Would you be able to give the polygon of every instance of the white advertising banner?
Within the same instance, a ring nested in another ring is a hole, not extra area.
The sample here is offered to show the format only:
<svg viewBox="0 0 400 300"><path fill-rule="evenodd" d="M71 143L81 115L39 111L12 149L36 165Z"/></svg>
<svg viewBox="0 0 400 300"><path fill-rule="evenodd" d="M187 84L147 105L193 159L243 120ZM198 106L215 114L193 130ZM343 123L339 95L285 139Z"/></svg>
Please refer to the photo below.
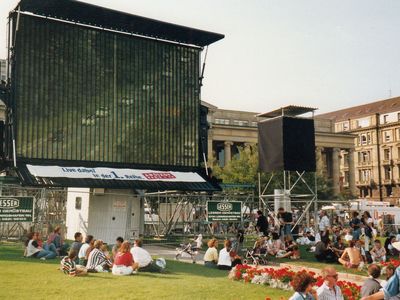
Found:
<svg viewBox="0 0 400 300"><path fill-rule="evenodd" d="M127 180L155 181L174 182L206 182L200 175L194 172L184 172L164 171L129 169L107 168L68 167L54 166L40 166L27 164L27 168L32 175L36 177L45 177L49 178L56 177L80 179L86 178L84 179Z"/></svg>

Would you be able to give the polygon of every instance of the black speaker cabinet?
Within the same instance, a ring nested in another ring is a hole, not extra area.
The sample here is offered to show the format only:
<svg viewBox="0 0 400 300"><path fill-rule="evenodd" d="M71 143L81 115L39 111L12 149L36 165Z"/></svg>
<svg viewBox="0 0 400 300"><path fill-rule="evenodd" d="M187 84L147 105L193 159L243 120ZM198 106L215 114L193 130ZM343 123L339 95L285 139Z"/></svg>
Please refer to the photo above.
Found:
<svg viewBox="0 0 400 300"><path fill-rule="evenodd" d="M315 153L315 144L314 119L308 119L282 116L263 121L258 123L258 135L259 165L261 170L267 172L279 171L283 170L292 171L309 171L313 172L316 170Z"/></svg>

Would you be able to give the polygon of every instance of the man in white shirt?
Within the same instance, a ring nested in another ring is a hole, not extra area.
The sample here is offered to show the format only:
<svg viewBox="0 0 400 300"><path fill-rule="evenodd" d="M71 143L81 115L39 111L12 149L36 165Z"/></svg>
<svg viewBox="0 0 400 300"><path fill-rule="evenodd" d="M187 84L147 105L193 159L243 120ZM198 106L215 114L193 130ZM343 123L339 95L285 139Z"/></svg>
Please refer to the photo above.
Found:
<svg viewBox="0 0 400 300"><path fill-rule="evenodd" d="M326 267L321 270L321 274L324 280L324 281L323 285L318 288L317 291L318 299L321 300L344 300L342 293L340 289L337 285L338 275L334 267L329 266L327 267Z"/></svg>
<svg viewBox="0 0 400 300"><path fill-rule="evenodd" d="M87 251L90 246L90 244L92 241L94 237L91 235L87 235L85 239L85 243L80 247L78 255L79 262L77 263L80 265L86 266L87 263L86 254Z"/></svg>
<svg viewBox="0 0 400 300"><path fill-rule="evenodd" d="M162 272L163 269L159 267L156 263L154 263L150 254L148 251L142 248L142 241L138 239L139 240L135 240L134 245L135 246L131 248L131 253L135 262L139 264L139 272Z"/></svg>
<svg viewBox="0 0 400 300"><path fill-rule="evenodd" d="M328 230L330 226L330 221L325 211L322 210L320 213L319 226L319 230L321 235L321 239L322 239L328 234Z"/></svg>

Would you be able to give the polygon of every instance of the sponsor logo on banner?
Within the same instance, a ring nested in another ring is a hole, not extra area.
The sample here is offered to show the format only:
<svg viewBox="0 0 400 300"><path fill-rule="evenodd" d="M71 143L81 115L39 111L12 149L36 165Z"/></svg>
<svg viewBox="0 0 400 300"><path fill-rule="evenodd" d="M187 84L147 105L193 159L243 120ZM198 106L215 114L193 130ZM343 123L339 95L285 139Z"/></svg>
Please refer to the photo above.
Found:
<svg viewBox="0 0 400 300"><path fill-rule="evenodd" d="M176 177L172 174L168 172L163 172L165 173L143 173L143 176L148 179L150 180L167 179L175 179Z"/></svg>
<svg viewBox="0 0 400 300"><path fill-rule="evenodd" d="M0 208L14 208L19 207L19 201L18 199L8 198L10 199L5 198L7 199L0 199Z"/></svg>
<svg viewBox="0 0 400 300"><path fill-rule="evenodd" d="M231 211L233 207L231 203L225 202L221 202L217 204L217 210L222 211Z"/></svg>
<svg viewBox="0 0 400 300"><path fill-rule="evenodd" d="M26 166L31 174L36 177L41 177L50 178L54 177L71 178L79 179L84 178L90 179L121 180L159 181L172 182L206 182L200 175L194 172L157 171L153 170L125 169L111 168L95 168L77 167L43 166L31 165L27 164Z"/></svg>

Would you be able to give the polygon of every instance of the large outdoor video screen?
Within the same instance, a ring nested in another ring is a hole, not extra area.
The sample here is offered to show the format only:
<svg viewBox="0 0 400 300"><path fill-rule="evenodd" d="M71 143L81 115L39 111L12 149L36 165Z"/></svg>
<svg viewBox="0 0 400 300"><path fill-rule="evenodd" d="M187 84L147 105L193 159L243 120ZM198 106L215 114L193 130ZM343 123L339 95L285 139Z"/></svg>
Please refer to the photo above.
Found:
<svg viewBox="0 0 400 300"><path fill-rule="evenodd" d="M12 98L16 123L16 149L18 158L27 158L163 165L198 166L199 94L199 49L185 46L102 30L21 14L16 35Z"/></svg>

